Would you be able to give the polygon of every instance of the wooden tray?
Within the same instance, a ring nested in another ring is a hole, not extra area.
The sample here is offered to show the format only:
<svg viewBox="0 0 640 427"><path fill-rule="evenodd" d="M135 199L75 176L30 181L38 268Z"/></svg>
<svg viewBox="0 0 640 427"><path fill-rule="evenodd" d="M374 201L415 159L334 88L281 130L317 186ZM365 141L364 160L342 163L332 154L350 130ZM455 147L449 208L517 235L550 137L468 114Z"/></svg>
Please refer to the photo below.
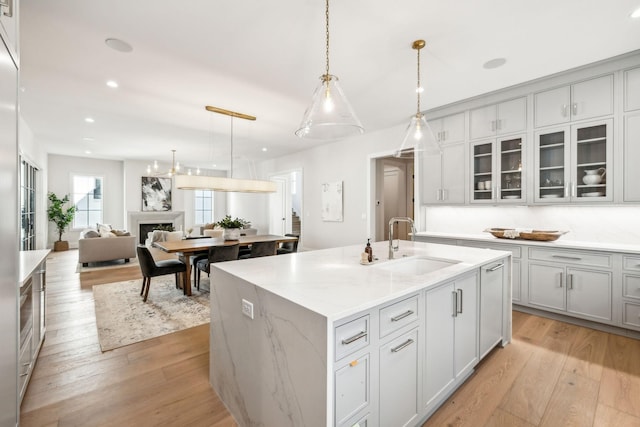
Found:
<svg viewBox="0 0 640 427"><path fill-rule="evenodd" d="M516 231L516 229L500 228L490 228L483 231L491 233L494 237L508 239L516 239L542 241L554 241L567 232L567 231L534 230Z"/></svg>

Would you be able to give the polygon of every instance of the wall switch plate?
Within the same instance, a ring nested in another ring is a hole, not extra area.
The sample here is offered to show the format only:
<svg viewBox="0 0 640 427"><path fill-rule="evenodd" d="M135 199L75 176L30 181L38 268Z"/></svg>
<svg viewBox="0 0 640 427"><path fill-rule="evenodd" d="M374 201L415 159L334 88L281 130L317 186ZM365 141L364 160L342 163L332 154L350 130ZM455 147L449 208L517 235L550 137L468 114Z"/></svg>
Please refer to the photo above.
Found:
<svg viewBox="0 0 640 427"><path fill-rule="evenodd" d="M244 299L242 299L242 314L250 318L250 319L254 319L253 303L250 302Z"/></svg>

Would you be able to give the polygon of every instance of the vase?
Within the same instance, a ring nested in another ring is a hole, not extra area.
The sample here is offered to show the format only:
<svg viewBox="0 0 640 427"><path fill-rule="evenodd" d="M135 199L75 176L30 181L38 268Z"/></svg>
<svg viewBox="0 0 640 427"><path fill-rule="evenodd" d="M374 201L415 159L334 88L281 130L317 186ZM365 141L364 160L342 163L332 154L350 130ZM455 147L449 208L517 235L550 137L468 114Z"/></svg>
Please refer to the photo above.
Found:
<svg viewBox="0 0 640 427"><path fill-rule="evenodd" d="M224 240L239 240L240 234L240 229L238 228L225 228L223 232L223 236Z"/></svg>

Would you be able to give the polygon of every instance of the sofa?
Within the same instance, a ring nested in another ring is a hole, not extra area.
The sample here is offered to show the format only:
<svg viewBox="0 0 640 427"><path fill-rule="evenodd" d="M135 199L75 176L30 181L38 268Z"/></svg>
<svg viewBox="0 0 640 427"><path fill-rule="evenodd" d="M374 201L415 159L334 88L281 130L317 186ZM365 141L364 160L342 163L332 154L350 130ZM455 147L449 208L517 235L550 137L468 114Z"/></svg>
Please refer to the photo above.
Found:
<svg viewBox="0 0 640 427"><path fill-rule="evenodd" d="M128 233L121 235L103 233L99 233L95 230L91 229L82 232L78 243L79 251L79 261L86 268L90 262L112 261L110 260L124 259L125 263L132 258L136 258L136 236L133 236Z"/></svg>

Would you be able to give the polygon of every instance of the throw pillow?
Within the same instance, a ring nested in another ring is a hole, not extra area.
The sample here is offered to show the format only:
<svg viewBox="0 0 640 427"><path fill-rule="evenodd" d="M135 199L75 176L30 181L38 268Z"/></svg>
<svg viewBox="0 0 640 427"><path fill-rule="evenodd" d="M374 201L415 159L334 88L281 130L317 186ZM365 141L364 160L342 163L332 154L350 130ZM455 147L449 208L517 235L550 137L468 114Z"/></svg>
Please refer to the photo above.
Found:
<svg viewBox="0 0 640 427"><path fill-rule="evenodd" d="M90 229L89 230L85 230L83 233L82 238L95 238L100 237L100 235L96 230Z"/></svg>
<svg viewBox="0 0 640 427"><path fill-rule="evenodd" d="M131 235L130 232L129 232L125 230L119 230L115 229L117 230L112 230L112 233L116 235L117 236L129 236Z"/></svg>
<svg viewBox="0 0 640 427"><path fill-rule="evenodd" d="M209 223L204 225L203 224L202 229L205 230L210 229L214 229L214 228L216 224L217 223Z"/></svg>
<svg viewBox="0 0 640 427"><path fill-rule="evenodd" d="M100 237L110 238L115 237L117 237L113 232L109 231L105 232L101 232L100 234Z"/></svg>
<svg viewBox="0 0 640 427"><path fill-rule="evenodd" d="M112 230L112 228L110 224L103 224L97 223L96 226L97 231L102 234L104 232L111 232Z"/></svg>

